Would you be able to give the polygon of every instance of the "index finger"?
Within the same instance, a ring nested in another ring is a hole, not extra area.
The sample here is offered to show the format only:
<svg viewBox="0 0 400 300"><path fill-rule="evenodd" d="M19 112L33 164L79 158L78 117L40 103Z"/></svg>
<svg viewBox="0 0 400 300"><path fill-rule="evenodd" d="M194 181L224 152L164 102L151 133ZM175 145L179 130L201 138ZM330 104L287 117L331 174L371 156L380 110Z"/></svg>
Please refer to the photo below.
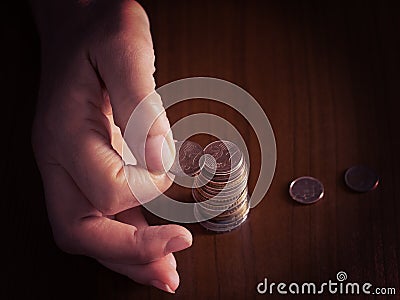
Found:
<svg viewBox="0 0 400 300"><path fill-rule="evenodd" d="M150 226L139 228L104 217L100 212L91 207L89 202L79 189L73 180L63 168L53 165L44 169L44 182L49 212L54 230L55 239L61 248L68 252L87 255L98 259L116 263L139 264L151 262L161 258L170 253L182 250L190 246L192 242L192 237L189 231L183 227L176 225Z"/></svg>

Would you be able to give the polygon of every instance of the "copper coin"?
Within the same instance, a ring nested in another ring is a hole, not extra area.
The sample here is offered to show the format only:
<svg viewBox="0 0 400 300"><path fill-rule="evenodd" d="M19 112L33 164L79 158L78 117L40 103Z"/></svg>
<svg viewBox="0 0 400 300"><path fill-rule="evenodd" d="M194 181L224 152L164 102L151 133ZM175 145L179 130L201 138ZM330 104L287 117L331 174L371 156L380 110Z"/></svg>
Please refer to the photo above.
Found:
<svg viewBox="0 0 400 300"><path fill-rule="evenodd" d="M211 231L216 232L227 232L239 227L240 225L246 221L249 212L250 206L248 206L246 211L244 212L240 218L234 218L234 219L222 222L218 222L217 220L211 219L207 221L200 222L201 225L205 228ZM195 217L199 218L201 215L196 206L194 212Z"/></svg>
<svg viewBox="0 0 400 300"><path fill-rule="evenodd" d="M200 159L203 154L203 150L201 146L194 142L187 140L183 141L175 141L176 153L175 160L169 171L173 174L177 176L184 176L186 175L190 176L194 176L199 173L201 168L200 163Z"/></svg>
<svg viewBox="0 0 400 300"><path fill-rule="evenodd" d="M212 220L218 222L231 222L240 218L244 216L242 215L247 211L248 207L248 203L247 201L243 201L240 205L240 206L235 207L235 211L233 211L233 213L228 210L221 214L213 218Z"/></svg>
<svg viewBox="0 0 400 300"><path fill-rule="evenodd" d="M238 185L242 183L243 182L247 182L248 177L247 170L243 170L245 171L243 172L231 180L227 181L215 181L214 177L212 180L211 180L201 175L201 174L197 176L196 181L196 187L200 187L207 188L207 187L218 190L227 189Z"/></svg>
<svg viewBox="0 0 400 300"><path fill-rule="evenodd" d="M223 141L219 140L211 143L204 148L204 153L212 155L215 159L216 163L216 173L225 173L232 172L235 168L239 166L243 158L242 154L238 147L234 143L227 141ZM204 166L207 167L207 164Z"/></svg>
<svg viewBox="0 0 400 300"><path fill-rule="evenodd" d="M311 204L316 202L322 198L324 194L324 188L321 182L315 178L309 176L305 176L296 179L291 182L289 189L290 196L296 201L303 204Z"/></svg>
<svg viewBox="0 0 400 300"><path fill-rule="evenodd" d="M373 190L378 186L379 182L379 178L377 174L371 169L365 166L359 165L361 166L354 166L348 169L345 173L345 182L348 187L353 190L357 192L367 192Z"/></svg>
<svg viewBox="0 0 400 300"><path fill-rule="evenodd" d="M213 174L209 172L208 173L207 167L208 169L207 162L205 162L204 168L200 171L199 177L200 177L206 181L209 181L217 185L223 185L230 182L235 180L239 177L245 172L247 173L247 167L245 163L241 164L237 169L229 173L223 174L224 175L218 174Z"/></svg>
<svg viewBox="0 0 400 300"><path fill-rule="evenodd" d="M216 206L229 205L230 205L236 202L239 196L240 195L220 196L219 195L215 196L205 195L204 191L201 190L203 189L192 189L192 195L194 199L196 202L201 203L207 201L208 204Z"/></svg>

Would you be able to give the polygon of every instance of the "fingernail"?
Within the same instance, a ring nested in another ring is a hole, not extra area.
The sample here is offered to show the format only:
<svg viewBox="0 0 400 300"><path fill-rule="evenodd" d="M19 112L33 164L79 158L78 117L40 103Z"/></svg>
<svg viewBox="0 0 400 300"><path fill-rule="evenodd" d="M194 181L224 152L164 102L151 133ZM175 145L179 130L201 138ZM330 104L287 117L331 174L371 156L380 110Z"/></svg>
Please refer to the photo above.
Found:
<svg viewBox="0 0 400 300"><path fill-rule="evenodd" d="M177 268L177 264L175 259L174 258L171 262L170 260L170 265L174 268L176 269Z"/></svg>
<svg viewBox="0 0 400 300"><path fill-rule="evenodd" d="M172 252L176 252L184 249L190 246L192 243L191 239L189 239L185 236L179 236L172 238L167 244L165 248L165 253L167 254Z"/></svg>
<svg viewBox="0 0 400 300"><path fill-rule="evenodd" d="M170 150L173 155L174 158L176 153L175 143L173 137L172 131L170 130L169 130L166 136L166 140L170 149Z"/></svg>
<svg viewBox="0 0 400 300"><path fill-rule="evenodd" d="M167 137L166 137L163 142L162 147L162 160L163 166L166 172L170 169L175 159L175 149L171 147Z"/></svg>
<svg viewBox="0 0 400 300"><path fill-rule="evenodd" d="M161 290L174 294L176 292L170 288L168 284L162 283L161 281L157 280L153 280L149 283L153 286Z"/></svg>

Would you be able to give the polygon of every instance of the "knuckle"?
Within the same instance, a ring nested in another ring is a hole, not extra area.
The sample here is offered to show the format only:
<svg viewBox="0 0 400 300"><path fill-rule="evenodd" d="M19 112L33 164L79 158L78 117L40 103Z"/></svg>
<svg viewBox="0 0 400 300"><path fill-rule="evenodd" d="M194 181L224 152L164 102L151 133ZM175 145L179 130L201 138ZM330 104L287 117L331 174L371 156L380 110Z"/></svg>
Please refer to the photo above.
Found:
<svg viewBox="0 0 400 300"><path fill-rule="evenodd" d="M95 206L99 211L105 215L114 215L120 212L124 208L124 204L131 202L131 200L125 191L128 190L121 185L124 183L118 182L115 177L110 174L108 174L106 178L102 182L108 183L101 187L97 187L93 189L93 193L92 197Z"/></svg>
<svg viewBox="0 0 400 300"><path fill-rule="evenodd" d="M124 19L131 19L137 21L143 22L146 26L150 25L148 17L146 12L142 6L136 1L127 1L129 2L125 2L122 6L121 13L121 18Z"/></svg>
<svg viewBox="0 0 400 300"><path fill-rule="evenodd" d="M148 227L142 229L136 230L134 234L131 235L132 241L133 246L134 244L135 254L135 260L139 263L148 263L153 261L157 259L157 257L154 257L154 249L150 248L149 244L155 237L154 230L156 226Z"/></svg>
<svg viewBox="0 0 400 300"><path fill-rule="evenodd" d="M161 193L163 193L168 190L171 186L173 182L173 180L166 174L156 174L150 173L150 176L153 182L157 187L157 191Z"/></svg>
<svg viewBox="0 0 400 300"><path fill-rule="evenodd" d="M116 214L120 211L114 207L116 206L110 205L105 204L103 205L102 205L98 208L101 213L106 216L111 216Z"/></svg>
<svg viewBox="0 0 400 300"><path fill-rule="evenodd" d="M133 59L140 65L153 65L155 56L154 51L150 44L145 41L144 39L138 41L138 43L128 48L127 56L128 56Z"/></svg>
<svg viewBox="0 0 400 300"><path fill-rule="evenodd" d="M119 212L118 209L118 200L115 193L112 191L108 190L102 193L101 192L94 196L96 200L96 208L104 215L114 215Z"/></svg>
<svg viewBox="0 0 400 300"><path fill-rule="evenodd" d="M105 215L114 215L122 211L137 205L137 201L130 189L127 180L123 163L115 161L109 165L100 181L102 183L90 189L93 193L90 197L94 206Z"/></svg>

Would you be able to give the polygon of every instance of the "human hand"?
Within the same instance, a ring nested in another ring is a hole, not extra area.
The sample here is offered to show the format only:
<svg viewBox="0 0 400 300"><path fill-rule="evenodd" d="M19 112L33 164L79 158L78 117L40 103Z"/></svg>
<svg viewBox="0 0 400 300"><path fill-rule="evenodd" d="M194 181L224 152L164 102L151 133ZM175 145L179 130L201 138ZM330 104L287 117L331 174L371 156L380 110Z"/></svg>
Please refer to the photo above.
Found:
<svg viewBox="0 0 400 300"><path fill-rule="evenodd" d="M123 139L121 134L124 130L130 115L138 103L155 89L154 78L154 54L147 16L139 4L133 1L98 1L94 3L87 1L79 5L73 1L65 0L60 2L32 3L41 37L42 63L41 85L32 138L34 152L42 176L49 218L57 245L66 252L86 255L94 258L107 267L140 283L152 285L169 292L174 292L180 284L173 253L189 247L193 241L190 232L179 225L149 226L140 210L139 203L130 190L141 195L140 201L149 201L168 188L172 182L163 170L163 162L167 164L173 160L175 151L169 124L165 111L158 117L147 135L145 153L132 149L139 160L148 165L128 166L129 186L126 179L121 155ZM163 111L161 100L152 108L156 111Z"/></svg>

